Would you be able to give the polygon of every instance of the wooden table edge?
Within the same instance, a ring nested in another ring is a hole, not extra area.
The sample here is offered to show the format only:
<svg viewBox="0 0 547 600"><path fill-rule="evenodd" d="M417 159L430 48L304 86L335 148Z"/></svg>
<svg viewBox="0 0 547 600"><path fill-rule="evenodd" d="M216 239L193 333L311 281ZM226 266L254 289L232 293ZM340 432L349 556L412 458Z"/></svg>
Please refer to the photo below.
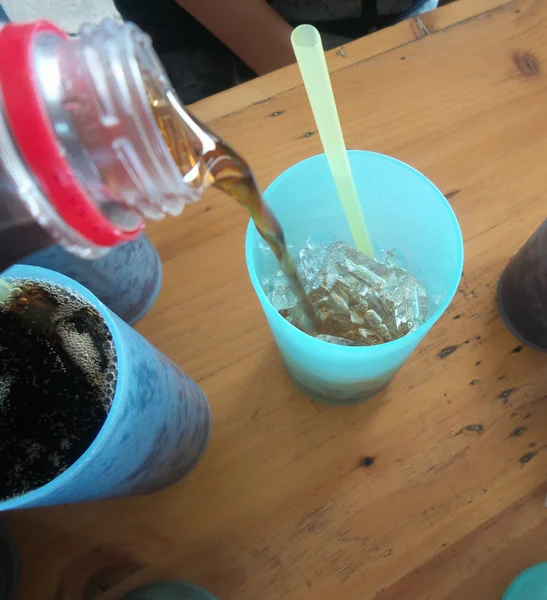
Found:
<svg viewBox="0 0 547 600"><path fill-rule="evenodd" d="M460 25L471 19L483 16L515 2L515 0L459 0L428 13L406 20L386 29L371 34L327 53L327 59L330 73L349 67L395 49L417 41L424 37L440 32L454 26ZM191 105L192 112L205 123L225 117L242 110L251 105L269 102L278 95L302 85L300 75L295 64L284 68L209 97Z"/></svg>

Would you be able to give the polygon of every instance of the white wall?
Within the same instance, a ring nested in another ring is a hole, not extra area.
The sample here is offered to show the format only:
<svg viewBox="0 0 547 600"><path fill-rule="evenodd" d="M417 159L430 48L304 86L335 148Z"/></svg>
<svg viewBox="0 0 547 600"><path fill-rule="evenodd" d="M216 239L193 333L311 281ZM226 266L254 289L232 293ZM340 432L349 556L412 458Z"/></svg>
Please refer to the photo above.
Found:
<svg viewBox="0 0 547 600"><path fill-rule="evenodd" d="M74 33L78 31L81 24L85 22L97 22L107 17L117 17L117 12L111 0L0 0L0 2L11 20L24 21L40 18L47 18L69 33Z"/></svg>

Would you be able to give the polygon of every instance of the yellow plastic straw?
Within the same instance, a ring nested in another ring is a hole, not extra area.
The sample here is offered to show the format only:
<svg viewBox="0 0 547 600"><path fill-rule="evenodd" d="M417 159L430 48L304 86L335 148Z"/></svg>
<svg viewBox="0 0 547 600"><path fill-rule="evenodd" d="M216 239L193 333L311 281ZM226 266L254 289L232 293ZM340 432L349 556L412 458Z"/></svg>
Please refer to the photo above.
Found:
<svg viewBox="0 0 547 600"><path fill-rule="evenodd" d="M317 29L310 25L301 25L292 32L291 40L311 106L322 143L330 168L356 247L362 252L373 258L374 254L359 200L348 157L320 35Z"/></svg>

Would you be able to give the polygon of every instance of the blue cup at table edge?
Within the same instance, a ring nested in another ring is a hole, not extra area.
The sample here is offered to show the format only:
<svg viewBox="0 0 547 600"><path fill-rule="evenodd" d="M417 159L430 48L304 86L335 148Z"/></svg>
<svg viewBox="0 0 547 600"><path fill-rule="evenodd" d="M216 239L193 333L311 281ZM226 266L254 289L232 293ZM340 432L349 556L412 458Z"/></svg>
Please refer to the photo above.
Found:
<svg viewBox="0 0 547 600"><path fill-rule="evenodd" d="M370 235L377 256L384 250L395 248L404 258L404 267L426 286L429 299L429 316L422 326L400 339L376 346L356 347L336 345L319 340L302 332L283 318L269 301L261 285L264 277L271 276L264 253L259 246L260 237L252 221L248 225L246 240L246 259L250 278L290 377L301 391L314 400L333 405L352 405L367 399L383 390L446 309L457 291L463 269L463 240L456 216L444 196L429 179L407 164L385 155L364 151L349 151L348 155ZM265 200L282 225L287 244L299 251L310 236L327 232L333 234L336 240L352 244L352 239L325 155L321 154L297 163L279 176L265 191Z"/></svg>
<svg viewBox="0 0 547 600"><path fill-rule="evenodd" d="M542 562L535 565L527 569L515 578L501 600L547 600L547 562Z"/></svg>
<svg viewBox="0 0 547 600"><path fill-rule="evenodd" d="M130 593L122 600L217 600L208 592L200 587L190 583L181 581L164 581L153 583Z"/></svg>

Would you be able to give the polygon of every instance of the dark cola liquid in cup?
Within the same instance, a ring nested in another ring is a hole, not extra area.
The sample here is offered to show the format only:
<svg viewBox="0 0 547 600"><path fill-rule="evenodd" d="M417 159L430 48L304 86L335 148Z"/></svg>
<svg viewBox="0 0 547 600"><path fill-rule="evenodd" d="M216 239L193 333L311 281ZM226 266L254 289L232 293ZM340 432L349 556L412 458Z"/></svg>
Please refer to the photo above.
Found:
<svg viewBox="0 0 547 600"><path fill-rule="evenodd" d="M108 414L115 390L117 367L116 355L110 332L97 310L80 297L53 283L21 279L11 281L11 296L0 304L0 327L2 334L0 345L0 501L19 496L44 485L62 473L86 451L102 426Z"/></svg>

